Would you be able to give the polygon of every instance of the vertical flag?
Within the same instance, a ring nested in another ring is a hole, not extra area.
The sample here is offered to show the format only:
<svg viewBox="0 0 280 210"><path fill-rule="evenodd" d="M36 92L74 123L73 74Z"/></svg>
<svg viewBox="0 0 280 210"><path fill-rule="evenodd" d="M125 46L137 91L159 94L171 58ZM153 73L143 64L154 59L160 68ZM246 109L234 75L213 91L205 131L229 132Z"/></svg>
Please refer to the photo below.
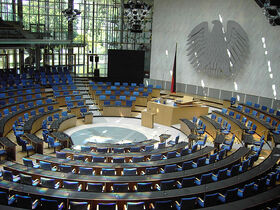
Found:
<svg viewBox="0 0 280 210"><path fill-rule="evenodd" d="M176 60L177 48L177 44L176 42L175 54L173 67L172 76L171 89L171 93L176 93Z"/></svg>

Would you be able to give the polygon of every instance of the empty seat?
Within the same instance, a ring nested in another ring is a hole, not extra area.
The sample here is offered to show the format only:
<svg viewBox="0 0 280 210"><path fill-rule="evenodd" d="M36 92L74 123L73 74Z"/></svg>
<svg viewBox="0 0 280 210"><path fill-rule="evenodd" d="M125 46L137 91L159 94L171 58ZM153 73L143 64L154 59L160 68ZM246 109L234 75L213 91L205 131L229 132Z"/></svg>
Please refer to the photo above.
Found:
<svg viewBox="0 0 280 210"><path fill-rule="evenodd" d="M87 191L92 192L103 192L104 188L103 184L101 183L87 183Z"/></svg>
<svg viewBox="0 0 280 210"><path fill-rule="evenodd" d="M123 175L126 176L133 176L137 175L137 171L136 168L124 168L123 171Z"/></svg>
<svg viewBox="0 0 280 210"><path fill-rule="evenodd" d="M88 210L88 206L89 206L88 202L80 202L70 201L69 206L71 210Z"/></svg>
<svg viewBox="0 0 280 210"><path fill-rule="evenodd" d="M120 184L113 184L113 192L128 192L129 190L128 183L124 183Z"/></svg>
<svg viewBox="0 0 280 210"><path fill-rule="evenodd" d="M148 192L152 190L152 183L137 183L137 191L140 192Z"/></svg>

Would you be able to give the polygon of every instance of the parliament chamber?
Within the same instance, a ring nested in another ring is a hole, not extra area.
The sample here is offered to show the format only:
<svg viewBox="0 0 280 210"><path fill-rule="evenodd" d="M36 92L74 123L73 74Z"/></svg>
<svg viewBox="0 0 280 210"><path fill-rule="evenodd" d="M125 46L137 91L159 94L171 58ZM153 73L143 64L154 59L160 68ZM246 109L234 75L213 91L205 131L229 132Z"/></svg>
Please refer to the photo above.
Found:
<svg viewBox="0 0 280 210"><path fill-rule="evenodd" d="M280 5L274 0L245 1L239 0L216 1L198 0L97 0L93 1L77 0L2 0L0 6L0 209L118 210L256 209L280 209L280 102L277 93L280 83L277 68L280 64L275 55L279 55L279 31Z"/></svg>

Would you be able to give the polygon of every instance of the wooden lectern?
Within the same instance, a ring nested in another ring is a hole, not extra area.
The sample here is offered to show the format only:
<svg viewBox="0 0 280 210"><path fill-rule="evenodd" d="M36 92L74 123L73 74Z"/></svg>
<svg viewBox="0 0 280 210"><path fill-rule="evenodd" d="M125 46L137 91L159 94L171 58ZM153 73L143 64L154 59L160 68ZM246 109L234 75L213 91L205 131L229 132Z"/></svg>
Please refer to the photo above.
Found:
<svg viewBox="0 0 280 210"><path fill-rule="evenodd" d="M154 115L156 114L148 111L142 111L141 114L141 125L145 127L152 128L154 127Z"/></svg>

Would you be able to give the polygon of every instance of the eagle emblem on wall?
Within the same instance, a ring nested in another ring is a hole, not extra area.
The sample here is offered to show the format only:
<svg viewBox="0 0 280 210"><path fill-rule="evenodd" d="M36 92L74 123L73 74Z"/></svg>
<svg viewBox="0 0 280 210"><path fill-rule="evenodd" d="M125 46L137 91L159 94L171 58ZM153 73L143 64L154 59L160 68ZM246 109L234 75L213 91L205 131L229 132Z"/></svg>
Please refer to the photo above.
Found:
<svg viewBox="0 0 280 210"><path fill-rule="evenodd" d="M237 22L231 20L227 22L226 31L223 26L222 22L218 20L212 21L213 25L212 31L210 31L208 26L208 22L203 22L198 25L192 30L188 36L187 45L188 45L187 52L188 57L190 62L197 71L204 72L208 74L208 75L224 77L230 77L238 74L238 73L242 68L249 53L249 41L247 33L243 29Z"/></svg>

